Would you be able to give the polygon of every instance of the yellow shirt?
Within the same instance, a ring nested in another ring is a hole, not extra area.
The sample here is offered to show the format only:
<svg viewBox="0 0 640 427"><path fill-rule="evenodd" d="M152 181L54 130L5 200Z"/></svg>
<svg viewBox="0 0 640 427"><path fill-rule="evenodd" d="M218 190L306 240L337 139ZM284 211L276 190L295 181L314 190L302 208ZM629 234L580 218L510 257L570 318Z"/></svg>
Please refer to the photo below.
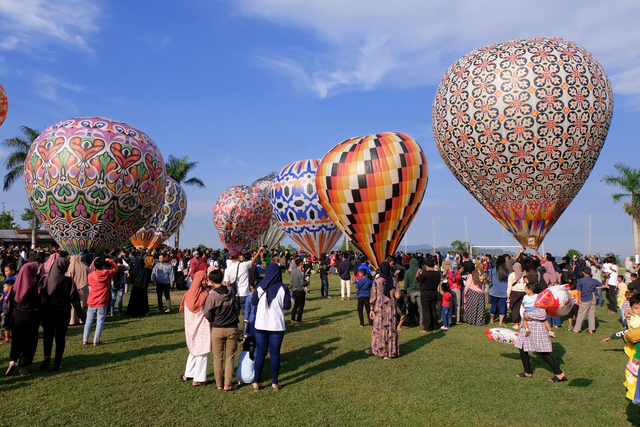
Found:
<svg viewBox="0 0 640 427"><path fill-rule="evenodd" d="M630 329L632 329L640 327L640 315L632 315L628 320L628 324Z"/></svg>

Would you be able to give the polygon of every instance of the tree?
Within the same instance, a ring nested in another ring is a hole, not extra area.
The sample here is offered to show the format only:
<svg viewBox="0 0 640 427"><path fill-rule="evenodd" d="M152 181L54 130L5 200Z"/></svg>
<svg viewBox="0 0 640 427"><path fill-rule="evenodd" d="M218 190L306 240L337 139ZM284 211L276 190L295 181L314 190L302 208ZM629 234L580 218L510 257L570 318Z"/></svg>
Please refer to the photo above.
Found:
<svg viewBox="0 0 640 427"><path fill-rule="evenodd" d="M193 185L202 188L206 188L202 180L196 177L194 177L187 179L187 175L196 167L199 162L189 162L189 155L179 158L170 155L165 165L167 175L176 181L181 185ZM175 234L175 247L179 248L179 237L180 231L178 227Z"/></svg>
<svg viewBox="0 0 640 427"><path fill-rule="evenodd" d="M348 251L346 250L353 252L358 257L362 255L362 253L356 245L350 240L349 239L348 248L347 250L347 246L347 238L345 237L340 248L340 251L343 252Z"/></svg>
<svg viewBox="0 0 640 427"><path fill-rule="evenodd" d="M451 244L451 250L454 252L461 253L466 252L469 245L468 242L463 242L459 240L454 240Z"/></svg>
<svg viewBox="0 0 640 427"><path fill-rule="evenodd" d="M624 199L630 198L630 202L623 203L623 211L632 217L632 228L635 252L640 253L640 170L632 168L622 163L618 163L613 166L620 175L604 175L601 181L608 185L619 187L623 192L612 194L613 203L617 203Z"/></svg>
<svg viewBox="0 0 640 427"><path fill-rule="evenodd" d="M30 208L26 208L25 207L24 212L21 216L21 220L26 222L30 224L33 229L34 225L36 230L40 229L42 225L34 210Z"/></svg>
<svg viewBox="0 0 640 427"><path fill-rule="evenodd" d="M28 153L33 143L40 133L38 130L24 126L23 125L20 129L23 135L7 139L2 142L2 146L14 150L7 158L4 163L7 171L4 177L3 191L8 191L19 177L23 177L24 166ZM38 220L36 215L32 215L31 222L31 227L32 231L31 242L32 246L35 247L38 227Z"/></svg>
<svg viewBox="0 0 640 427"><path fill-rule="evenodd" d="M11 212L5 211L0 213L0 229L18 229L19 227L18 225L13 222L14 218Z"/></svg>
<svg viewBox="0 0 640 427"><path fill-rule="evenodd" d="M575 249L568 249L565 256L569 258L569 259L573 259L573 257L574 255L580 257L581 255L580 251L579 251Z"/></svg>

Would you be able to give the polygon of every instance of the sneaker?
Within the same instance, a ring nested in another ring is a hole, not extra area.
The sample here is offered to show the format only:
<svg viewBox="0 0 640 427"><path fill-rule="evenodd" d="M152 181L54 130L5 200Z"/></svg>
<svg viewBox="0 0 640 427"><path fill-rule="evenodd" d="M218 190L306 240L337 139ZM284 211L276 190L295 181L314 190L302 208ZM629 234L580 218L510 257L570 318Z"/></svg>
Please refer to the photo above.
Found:
<svg viewBox="0 0 640 427"><path fill-rule="evenodd" d="M631 363L633 362L631 361L630 360L626 366L626 368L635 376L639 375L638 374L638 364Z"/></svg>
<svg viewBox="0 0 640 427"><path fill-rule="evenodd" d="M169 314L171 313L170 309L166 309L164 312L164 313Z"/></svg>

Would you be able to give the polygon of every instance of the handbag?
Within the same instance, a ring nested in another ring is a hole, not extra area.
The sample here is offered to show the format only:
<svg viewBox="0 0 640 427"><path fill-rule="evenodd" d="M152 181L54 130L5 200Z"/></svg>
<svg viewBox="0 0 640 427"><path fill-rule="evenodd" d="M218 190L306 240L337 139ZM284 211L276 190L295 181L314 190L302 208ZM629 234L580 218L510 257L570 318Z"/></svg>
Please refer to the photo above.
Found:
<svg viewBox="0 0 640 427"><path fill-rule="evenodd" d="M236 277L234 281L230 283L231 284L229 285L235 289L237 289L238 276L239 272L240 261L238 261L237 271L236 273Z"/></svg>

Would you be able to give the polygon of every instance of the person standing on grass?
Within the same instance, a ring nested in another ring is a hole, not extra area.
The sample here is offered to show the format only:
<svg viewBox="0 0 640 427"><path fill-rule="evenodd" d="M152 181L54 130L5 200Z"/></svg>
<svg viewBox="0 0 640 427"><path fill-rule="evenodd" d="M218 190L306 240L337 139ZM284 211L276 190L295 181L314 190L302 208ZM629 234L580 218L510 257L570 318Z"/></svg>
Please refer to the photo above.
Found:
<svg viewBox="0 0 640 427"><path fill-rule="evenodd" d="M593 334L595 330L595 322L596 300L595 294L596 289L605 287L602 283L596 280L591 277L592 271L590 267L585 267L583 270L584 276L577 281L576 290L578 294L577 303L579 308L575 324L572 331L576 334L580 332L585 315L588 313L588 329L587 333Z"/></svg>
<svg viewBox="0 0 640 427"><path fill-rule="evenodd" d="M423 321L421 333L424 333L436 330L438 326L437 302L439 293L438 289L440 282L440 273L435 268L434 259L430 258L425 261L426 271L419 271L416 279L421 288L421 301L423 313L422 314Z"/></svg>
<svg viewBox="0 0 640 427"><path fill-rule="evenodd" d="M65 348L67 331L70 321L72 304L79 318L83 321L87 318L80 304L80 298L74 281L65 275L71 262L66 257L56 259L46 278L46 287L41 291L43 303L42 315L44 360L39 369L46 370L50 364L54 338L56 343L54 370L58 371L62 368L61 363Z"/></svg>
<svg viewBox="0 0 640 427"><path fill-rule="evenodd" d="M95 271L91 272L88 277L88 283L90 290L88 301L88 306L87 317L84 328L82 345L87 345L90 331L95 316L97 320L93 343L94 347L102 345L101 339L101 335L104 323L106 317L107 305L109 301L109 292L112 278L117 272L118 267L113 260L99 257L94 260L93 264Z"/></svg>
<svg viewBox="0 0 640 427"><path fill-rule="evenodd" d="M210 292L210 287L206 274L199 270L195 275L191 286L184 295L181 303L179 311L184 313L186 343L189 350L189 354L184 375L180 378L185 382L192 378L192 386L206 385L207 381L207 369L211 348L211 325L205 317L204 306Z"/></svg>
<svg viewBox="0 0 640 427"><path fill-rule="evenodd" d="M509 273L506 264L505 256L499 256L496 261L495 266L491 272L492 277L490 290L489 294L491 299L490 321L493 325L495 315L499 314L499 326L503 327L505 326L504 319L506 315L508 280Z"/></svg>
<svg viewBox="0 0 640 427"><path fill-rule="evenodd" d="M422 315L421 292L420 285L416 279L417 274L420 270L419 264L416 258L411 257L408 262L409 267L405 274L404 285L404 289L408 296L409 306L409 321L413 327L413 325L422 325L423 321Z"/></svg>
<svg viewBox="0 0 640 427"><path fill-rule="evenodd" d="M544 324L546 320L546 313L543 309L535 307L533 311L524 313L526 319L531 333L529 336L525 336L525 332L524 325L522 325L514 346L519 349L521 361L524 369L522 373L515 375L519 378L531 378L533 373L531 369L529 352L536 351L551 368L555 376L548 381L554 383L567 381L565 374L558 365L551 354L552 350L551 342Z"/></svg>
<svg viewBox="0 0 640 427"><path fill-rule="evenodd" d="M87 302L89 293L88 280L88 276L90 272L89 266L83 263L78 255L74 255L69 258L70 264L66 274L66 275L72 279L76 286L78 293L81 307L85 317L88 309ZM74 325L84 323L84 321L80 319L74 308L72 307L71 312L70 325Z"/></svg>
<svg viewBox="0 0 640 427"><path fill-rule="evenodd" d="M165 313L169 314L171 309L170 290L175 284L175 278L173 266L168 261L168 257L160 253L159 258L159 261L153 268L151 275L151 282L155 283L158 303L158 312L162 314L163 308L163 304L162 300L163 292L166 302L166 307Z"/></svg>
<svg viewBox="0 0 640 427"><path fill-rule="evenodd" d="M364 322L363 311L363 307L366 312L366 316L368 320L369 326L373 326L373 322L370 316L370 296L371 290L373 283L368 277L365 269L361 268L359 271L360 275L360 279L357 281L356 286L357 292L356 296L358 303L357 309L361 328L365 326Z"/></svg>
<svg viewBox="0 0 640 427"><path fill-rule="evenodd" d="M122 315L122 310L123 296L125 287L126 279L126 272L129 268L125 266L123 260L119 258L115 260L118 267L118 271L114 277L112 278L112 282L110 290L111 294L110 309L110 316L113 317L115 309L116 303L118 304L118 315Z"/></svg>
<svg viewBox="0 0 640 427"><path fill-rule="evenodd" d="M291 314L291 323L302 323L302 315L306 300L305 281L305 275L302 270L305 266L302 259L299 258L295 260L296 269L292 269L290 289L292 293L293 308Z"/></svg>
<svg viewBox="0 0 640 427"><path fill-rule="evenodd" d="M375 280L371 290L370 301L371 307L370 318L373 322L371 348L366 350L365 353L374 355L385 359L399 357L399 347L397 327L396 306L395 300L399 295L399 287L397 279L393 276L390 263L385 261L380 264L380 271L379 275Z"/></svg>
<svg viewBox="0 0 640 427"><path fill-rule="evenodd" d="M20 368L20 376L28 375L28 368L32 363L37 347L42 308L39 281L42 270L40 264L31 262L23 265L17 277L11 294L15 300L9 302L10 311L6 314L10 320L10 327L12 335L9 366L5 375L10 375L17 362ZM45 257L41 254L37 254L37 262L42 262Z"/></svg>
<svg viewBox="0 0 640 427"><path fill-rule="evenodd" d="M331 298L328 291L329 289L329 285L328 276L330 272L329 261L326 253L322 253L320 258L319 269L319 273L321 281L321 298Z"/></svg>
<svg viewBox="0 0 640 427"><path fill-rule="evenodd" d="M139 257L131 269L128 276L128 281L130 285L131 292L128 306L126 312L130 317L143 317L148 315L149 309L148 294L147 292L149 284L151 280L151 275L153 268L153 263L149 266L146 259Z"/></svg>
<svg viewBox="0 0 640 427"><path fill-rule="evenodd" d="M227 262L227 267L224 273L224 278L222 284L233 287L236 294L236 310L240 313L244 314L244 307L246 298L250 295L249 282L249 271L259 258L264 252L264 247L262 246L251 259L251 253L240 255L237 250L232 250L229 254L229 260Z"/></svg>
<svg viewBox="0 0 640 427"><path fill-rule="evenodd" d="M346 290L348 300L350 300L351 282L351 269L352 267L351 262L348 258L347 254L345 253L341 262L338 265L338 271L340 276L341 282L341 301L344 301L345 291Z"/></svg>
<svg viewBox="0 0 640 427"><path fill-rule="evenodd" d="M214 287L207 297L204 306L204 315L210 323L211 329L211 347L214 359L214 372L216 384L219 390L232 391L238 387L233 384L234 364L234 358L238 342L238 312L236 308L236 293L234 287L222 285L223 275L221 271L215 270L208 275L209 284Z"/></svg>
<svg viewBox="0 0 640 427"><path fill-rule="evenodd" d="M254 392L260 390L260 378L267 352L270 356L270 362L272 382L272 389L276 391L280 389L279 379L280 361L280 351L285 331L284 311L291 308L290 292L288 287L282 283L282 276L279 267L274 264L269 264L266 268L264 277L252 295L253 305L257 307L256 311L255 334L256 341L255 360L255 377L253 383Z"/></svg>
<svg viewBox="0 0 640 427"><path fill-rule="evenodd" d="M612 314L617 312L617 285L618 267L616 261L614 257L608 257L603 265L603 271L605 275L606 285L606 297L609 303L609 309L608 313Z"/></svg>

